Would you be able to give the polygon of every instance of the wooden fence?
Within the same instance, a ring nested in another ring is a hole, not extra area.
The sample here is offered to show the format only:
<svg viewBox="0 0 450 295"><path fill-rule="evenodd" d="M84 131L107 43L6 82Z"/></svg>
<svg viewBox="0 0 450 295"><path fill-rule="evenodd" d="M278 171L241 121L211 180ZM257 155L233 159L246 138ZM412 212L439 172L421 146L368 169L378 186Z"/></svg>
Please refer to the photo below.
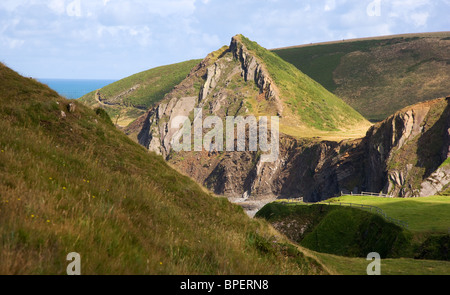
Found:
<svg viewBox="0 0 450 295"><path fill-rule="evenodd" d="M362 204L347 203L339 202L328 202L327 205L335 205L344 206L362 209L368 210L373 213L376 213L382 216L388 221L403 227L407 229L408 227L408 223L404 221L387 216L387 214L380 208L375 206Z"/></svg>
<svg viewBox="0 0 450 295"><path fill-rule="evenodd" d="M344 193L341 191L340 195L342 196L346 195L351 196L374 196L386 198L392 198L392 196L386 194L380 193L364 192L358 193L360 194L355 194L351 192L352 193Z"/></svg>

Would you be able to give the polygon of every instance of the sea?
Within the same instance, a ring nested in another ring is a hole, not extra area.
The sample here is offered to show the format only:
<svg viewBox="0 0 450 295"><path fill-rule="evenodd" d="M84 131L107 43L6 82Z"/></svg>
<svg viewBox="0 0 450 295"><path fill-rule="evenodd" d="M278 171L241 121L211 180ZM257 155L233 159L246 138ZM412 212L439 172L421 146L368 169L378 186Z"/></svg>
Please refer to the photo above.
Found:
<svg viewBox="0 0 450 295"><path fill-rule="evenodd" d="M102 88L118 80L95 80L73 79L36 79L40 82L47 85L54 90L60 94L60 95L69 99L76 99L81 97L86 94L98 89Z"/></svg>

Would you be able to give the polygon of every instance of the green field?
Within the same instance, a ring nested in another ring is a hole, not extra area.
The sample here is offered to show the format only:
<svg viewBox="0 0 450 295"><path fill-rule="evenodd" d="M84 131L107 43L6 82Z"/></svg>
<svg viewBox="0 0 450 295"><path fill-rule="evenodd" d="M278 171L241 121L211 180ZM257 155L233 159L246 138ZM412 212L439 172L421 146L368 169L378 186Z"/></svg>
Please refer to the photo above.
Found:
<svg viewBox="0 0 450 295"><path fill-rule="evenodd" d="M343 197L333 198L326 201L327 202L345 202L350 203L371 205L381 208L388 216L408 222L408 230L415 232L426 232L449 233L450 229L450 196L434 196L419 198L408 198L404 199L396 198L387 198L364 196L341 196Z"/></svg>
<svg viewBox="0 0 450 295"><path fill-rule="evenodd" d="M258 212L256 216L267 220L278 230L303 247L307 248L306 252L320 261L330 273L340 274L365 275L368 262L363 256L372 251L379 252L382 256L382 274L390 275L409 274L419 275L444 274L450 274L450 265L448 251L450 219L450 197L438 196L410 199L372 197L364 196L343 196L312 205L300 202L293 202L286 204L283 199L267 205ZM403 229L388 223L380 215L361 209L339 206L339 202L344 203L362 204L375 206L380 208L390 217L403 220L409 223L408 229ZM302 229L301 235L298 229Z"/></svg>
<svg viewBox="0 0 450 295"><path fill-rule="evenodd" d="M276 49L272 51L302 71L339 97L371 121L380 121L404 107L420 102L449 95L450 77L450 49L449 31L440 33L412 34L340 41Z"/></svg>
<svg viewBox="0 0 450 295"><path fill-rule="evenodd" d="M366 41L359 41L347 43L338 43L322 45L314 45L302 47L272 50L277 54L284 59L303 71L306 74L317 81L327 89L332 92L336 90L337 86L334 80L333 72L339 65L343 56L355 51L360 51L367 52L373 47L378 45L382 42L378 40L370 40ZM392 42L399 42L397 39Z"/></svg>
<svg viewBox="0 0 450 295"><path fill-rule="evenodd" d="M381 259L381 275L450 275L450 262L446 261L426 260L420 260L408 258L401 258L389 259ZM364 258L360 258L346 257L322 253L314 252L313 256L323 263L332 274L347 275L365 275L367 274L366 270L369 263L371 263Z"/></svg>

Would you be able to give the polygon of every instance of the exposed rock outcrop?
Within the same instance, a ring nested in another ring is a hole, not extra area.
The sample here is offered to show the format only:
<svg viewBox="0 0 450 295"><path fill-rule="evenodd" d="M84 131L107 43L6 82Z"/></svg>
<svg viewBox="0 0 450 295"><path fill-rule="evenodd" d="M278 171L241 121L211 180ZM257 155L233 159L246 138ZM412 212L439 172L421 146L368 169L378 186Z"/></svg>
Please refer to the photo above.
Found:
<svg viewBox="0 0 450 295"><path fill-rule="evenodd" d="M283 106L279 95L279 91L270 76L268 72L263 63L260 62L254 55L250 54L246 47L242 43L238 41L237 37L233 37L230 46L230 50L233 54L234 58L240 61L241 65L241 74L245 81L254 81L259 89L260 93L264 94L265 99L274 102L277 109L277 115L281 117L283 113Z"/></svg>
<svg viewBox="0 0 450 295"><path fill-rule="evenodd" d="M306 201L314 202L333 197L341 193L368 191L402 197L422 196L444 192L449 186L448 166L440 167L450 154L450 110L447 99L439 99L423 103L401 110L384 121L371 127L364 138L339 142L294 138L280 133L279 155L274 162L262 162L260 152L229 152L216 149L196 151L194 142L191 151L173 152L174 139L181 132L179 128L172 128L171 124L175 117L181 116L189 119L193 127L202 122L201 115L193 109L202 110L204 116L215 115L221 118L228 116L243 116L250 112L249 101L263 100L274 114L283 115L283 106L277 86L261 61L250 52L235 36L229 46L211 54L193 69L185 80L178 85L157 105L131 125L128 129L139 130L137 138L140 144L161 155L173 165L216 193L239 203L262 205L277 198L302 198ZM209 130L203 130L202 136Z"/></svg>
<svg viewBox="0 0 450 295"><path fill-rule="evenodd" d="M439 173L436 169L449 157L448 148L450 141L448 133L448 127L450 123L450 108L448 104L448 99L438 99L411 106L396 113L370 129L364 141L367 158L365 171L366 177L365 186L368 191L382 191L393 196L408 197L438 194L445 185L441 185L441 189L431 190L425 183L436 182L431 180L426 181L434 172ZM445 183L449 183L444 178L437 177ZM423 189L420 184L425 182Z"/></svg>

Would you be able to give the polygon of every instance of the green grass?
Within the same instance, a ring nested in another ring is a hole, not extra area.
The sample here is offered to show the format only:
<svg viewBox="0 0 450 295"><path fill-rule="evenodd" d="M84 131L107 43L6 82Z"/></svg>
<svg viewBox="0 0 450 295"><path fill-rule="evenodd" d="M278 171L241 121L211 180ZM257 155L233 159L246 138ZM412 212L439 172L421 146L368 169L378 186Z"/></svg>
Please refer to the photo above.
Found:
<svg viewBox="0 0 450 295"><path fill-rule="evenodd" d="M387 37L383 38L336 42L297 47L277 49L272 51L296 67L342 99L369 120L374 121L380 121L404 107L420 102L448 95L449 79L442 78L449 76L450 57L447 50L449 37L447 32L440 34L423 34Z"/></svg>
<svg viewBox="0 0 450 295"><path fill-rule="evenodd" d="M154 104L163 99L164 95L170 91L185 78L194 66L198 64L201 60L190 60L184 62L158 67L145 71L141 72L115 82L100 89L102 100L114 105L103 105L113 120L116 120L121 113L121 119L128 123L141 115ZM98 106L95 96L96 90L78 99L84 103L91 106ZM128 92L133 86L136 90Z"/></svg>
<svg viewBox="0 0 450 295"><path fill-rule="evenodd" d="M327 201L336 202L338 201L351 203L372 205L381 208L388 216L408 222L408 230L415 232L426 232L447 233L450 228L450 197L446 196L434 196L419 198L385 198L365 196L343 196L340 197L327 200Z"/></svg>
<svg viewBox="0 0 450 295"><path fill-rule="evenodd" d="M382 257L382 274L389 275L423 275L450 274L450 268L448 248L449 234L434 232L434 224L430 222L427 216L411 212L418 219L423 219L423 225L430 224L422 231L411 231L402 229L395 225L386 222L382 217L360 209L320 204L309 205L304 203L283 204L276 202L265 206L255 215L259 218L264 218L290 239L309 249L304 251L322 263L330 274L365 275L368 262L364 257L370 252L378 252ZM445 212L448 216L448 208L438 208L434 207L423 208L431 217ZM382 198L374 197L367 197L372 201L365 204L377 205L388 204ZM430 203L448 204L447 200L440 197L431 197ZM357 201L358 196L338 198L342 201ZM402 208L398 207L389 213L400 212Z"/></svg>
<svg viewBox="0 0 450 295"><path fill-rule="evenodd" d="M409 255L411 235L398 226L388 222L379 216L359 209L335 206L317 205L287 205L274 202L265 206L257 213L256 217L265 219L276 225L282 233L302 246L315 251L351 257L363 257L374 251L380 253L381 257L399 257L403 255ZM298 235L298 228L304 228L303 234Z"/></svg>
<svg viewBox="0 0 450 295"><path fill-rule="evenodd" d="M392 259L389 258L385 259L381 259L381 275L448 275L450 272L450 261L420 260L408 258L398 258ZM322 253L314 253L314 256L327 266L332 273L344 275L367 275L367 267L370 262L364 258L346 257Z"/></svg>
<svg viewBox="0 0 450 295"><path fill-rule="evenodd" d="M268 71L275 82L281 93L282 99L296 116L299 116L301 121L308 126L321 130L333 131L366 121L361 115L340 99L331 93L315 81L304 74L293 65L286 62L276 54L265 49L254 42L241 35L239 37L246 48L257 56L266 66Z"/></svg>
<svg viewBox="0 0 450 295"><path fill-rule="evenodd" d="M447 158L441 165L440 167L442 167L450 165L450 158Z"/></svg>
<svg viewBox="0 0 450 295"><path fill-rule="evenodd" d="M356 51L367 52L373 47L386 45L387 40L366 40L364 41L347 42L321 45L317 45L295 48L290 48L275 50L272 51L277 54L282 58L300 69L306 74L318 82L331 92L335 91L338 85L335 84L333 72L339 65L343 56ZM388 39L389 45L398 43L404 41L403 37L398 39Z"/></svg>
<svg viewBox="0 0 450 295"><path fill-rule="evenodd" d="M169 167L164 160L135 143L115 127L104 111L94 111L80 103L59 97L56 92L34 80L22 77L0 63L0 189L0 274L65 274L67 265L66 257L69 252L78 252L81 256L82 274L310 274L325 273L314 260L293 249L287 240L271 229L267 223L248 218L241 208L222 198L214 197L189 178L181 175ZM75 103L77 109L71 113L67 110L68 103ZM65 119L60 113L65 112Z"/></svg>

